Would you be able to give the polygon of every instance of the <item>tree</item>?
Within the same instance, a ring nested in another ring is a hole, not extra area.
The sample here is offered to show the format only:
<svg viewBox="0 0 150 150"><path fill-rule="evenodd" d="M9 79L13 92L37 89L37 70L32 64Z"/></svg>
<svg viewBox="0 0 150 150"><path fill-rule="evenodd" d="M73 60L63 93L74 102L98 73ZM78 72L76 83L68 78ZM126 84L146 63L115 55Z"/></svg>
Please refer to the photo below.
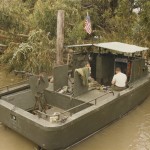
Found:
<svg viewBox="0 0 150 150"><path fill-rule="evenodd" d="M80 1L68 0L25 0L21 1L15 0L0 0L0 28L5 33L9 32L10 34L6 36L12 37L7 40L8 44L11 40L11 43L4 55L1 57L2 62L7 62L3 60L4 56L6 60L11 60L8 64L12 67L19 67L19 62L22 69L38 72L41 70L43 65L45 70L51 70L52 64L48 69L48 66L45 66L44 61L49 56L49 52L55 55L56 28L57 12L60 8L61 9L65 10L65 45L84 43L86 39L90 43L91 43L95 35L102 38L98 39L99 42L116 41L129 43L138 44L145 46L150 46L150 11L150 2L146 0L84 0ZM84 22L88 11L91 18L93 34L89 35L84 31ZM24 43L18 43L12 44L12 41L16 38L9 35L15 35L20 33L29 35L28 41L20 41ZM140 13L138 14L133 13L133 8L140 8ZM47 63L53 64L53 56ZM37 40L34 41L31 35L37 36ZM34 61L30 62L31 57ZM46 38L40 38L40 36L44 37ZM38 68L38 65L42 67ZM38 54L38 60L37 57L37 52ZM47 41L47 44L44 42Z"/></svg>
<svg viewBox="0 0 150 150"><path fill-rule="evenodd" d="M29 11L23 3L17 0L11 0L13 1L5 0L1 0L0 11L0 28L4 30L8 30L7 31L12 33L25 32L27 31L29 27L29 23L27 19L28 15L29 15Z"/></svg>
<svg viewBox="0 0 150 150"><path fill-rule="evenodd" d="M142 0L138 1L140 2L140 5L141 11L139 15L139 22L140 30L139 34L141 35L139 35L141 40L141 44L144 44L142 45L146 44L146 46L150 46L150 1Z"/></svg>

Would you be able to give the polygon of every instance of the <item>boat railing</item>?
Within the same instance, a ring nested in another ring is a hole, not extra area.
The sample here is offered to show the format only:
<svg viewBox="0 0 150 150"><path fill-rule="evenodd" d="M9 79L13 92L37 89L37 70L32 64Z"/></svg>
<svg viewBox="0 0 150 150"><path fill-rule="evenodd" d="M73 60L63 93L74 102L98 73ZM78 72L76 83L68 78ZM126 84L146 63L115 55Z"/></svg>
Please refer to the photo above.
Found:
<svg viewBox="0 0 150 150"><path fill-rule="evenodd" d="M27 81L29 80L23 80L25 81L21 81L13 84L6 85L2 87L0 87L0 91L5 91L3 90L8 91L10 90L10 89L15 87L18 86L25 84L27 84Z"/></svg>
<svg viewBox="0 0 150 150"><path fill-rule="evenodd" d="M41 118L42 114L43 115L47 118L47 117L51 118L52 117L57 117L58 121L62 121L61 122L67 119L67 117L66 117L62 119L60 119L62 115L69 113L71 117L73 113L71 113L71 111L85 105L90 103L93 102L94 102L94 106L95 105L97 104L97 100L102 97L110 93L112 93L114 96L114 92L113 91L109 91L104 94L91 100L87 102L85 102L81 104L71 108L67 110L60 113L55 114L51 115L48 114L40 111L38 110L36 111L39 118Z"/></svg>

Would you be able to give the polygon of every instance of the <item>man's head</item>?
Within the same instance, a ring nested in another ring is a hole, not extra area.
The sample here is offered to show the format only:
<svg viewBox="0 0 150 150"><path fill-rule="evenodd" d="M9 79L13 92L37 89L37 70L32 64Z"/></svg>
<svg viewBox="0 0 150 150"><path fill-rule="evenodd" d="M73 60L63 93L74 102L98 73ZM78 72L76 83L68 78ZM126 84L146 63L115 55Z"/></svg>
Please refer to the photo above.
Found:
<svg viewBox="0 0 150 150"><path fill-rule="evenodd" d="M90 67L90 64L88 63L87 62L86 67Z"/></svg>
<svg viewBox="0 0 150 150"><path fill-rule="evenodd" d="M89 67L88 68L90 67L90 63L89 62L85 62L85 67Z"/></svg>
<svg viewBox="0 0 150 150"><path fill-rule="evenodd" d="M120 66L119 68L118 66L115 70L116 74L120 72L121 72Z"/></svg>

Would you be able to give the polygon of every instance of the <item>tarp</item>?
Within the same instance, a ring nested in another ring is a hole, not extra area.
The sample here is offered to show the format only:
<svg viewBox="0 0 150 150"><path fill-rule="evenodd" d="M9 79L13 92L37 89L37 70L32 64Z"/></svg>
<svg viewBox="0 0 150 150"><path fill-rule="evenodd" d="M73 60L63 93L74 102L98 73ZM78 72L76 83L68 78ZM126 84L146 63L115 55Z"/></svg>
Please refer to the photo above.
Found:
<svg viewBox="0 0 150 150"><path fill-rule="evenodd" d="M134 45L127 44L118 42L106 42L108 43L103 43L93 44L94 46L107 49L112 50L123 53L132 53L144 51L149 49L146 47L142 47Z"/></svg>

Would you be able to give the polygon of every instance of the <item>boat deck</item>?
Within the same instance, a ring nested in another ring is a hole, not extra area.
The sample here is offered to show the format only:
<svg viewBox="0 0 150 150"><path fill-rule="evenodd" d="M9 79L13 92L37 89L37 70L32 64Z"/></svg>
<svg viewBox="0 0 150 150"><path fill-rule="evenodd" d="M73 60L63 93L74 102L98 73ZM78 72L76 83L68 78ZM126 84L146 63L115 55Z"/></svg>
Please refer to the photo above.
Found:
<svg viewBox="0 0 150 150"><path fill-rule="evenodd" d="M120 93L118 91L114 91L113 93L109 90L101 90L93 89L89 89L88 92L87 92L75 97L72 97L75 99L83 102L84 103L89 103L93 105L94 103L95 105L95 99L97 103L99 103L105 99L106 99L112 96L112 95L116 95ZM48 88L46 90L50 92L54 92L55 93L53 86L53 83L50 83ZM63 93L55 92L59 95L64 95L71 98L72 96L73 95L67 93L65 94L61 94Z"/></svg>
<svg viewBox="0 0 150 150"><path fill-rule="evenodd" d="M113 95L113 93L111 93L108 91L93 90L92 90L88 91L88 92L81 95L77 97L76 98L81 101L86 103L90 102L88 103L95 104L95 99L97 104L98 103L99 103L105 99L106 99L111 96ZM120 93L118 92L116 92L115 90L114 94Z"/></svg>

